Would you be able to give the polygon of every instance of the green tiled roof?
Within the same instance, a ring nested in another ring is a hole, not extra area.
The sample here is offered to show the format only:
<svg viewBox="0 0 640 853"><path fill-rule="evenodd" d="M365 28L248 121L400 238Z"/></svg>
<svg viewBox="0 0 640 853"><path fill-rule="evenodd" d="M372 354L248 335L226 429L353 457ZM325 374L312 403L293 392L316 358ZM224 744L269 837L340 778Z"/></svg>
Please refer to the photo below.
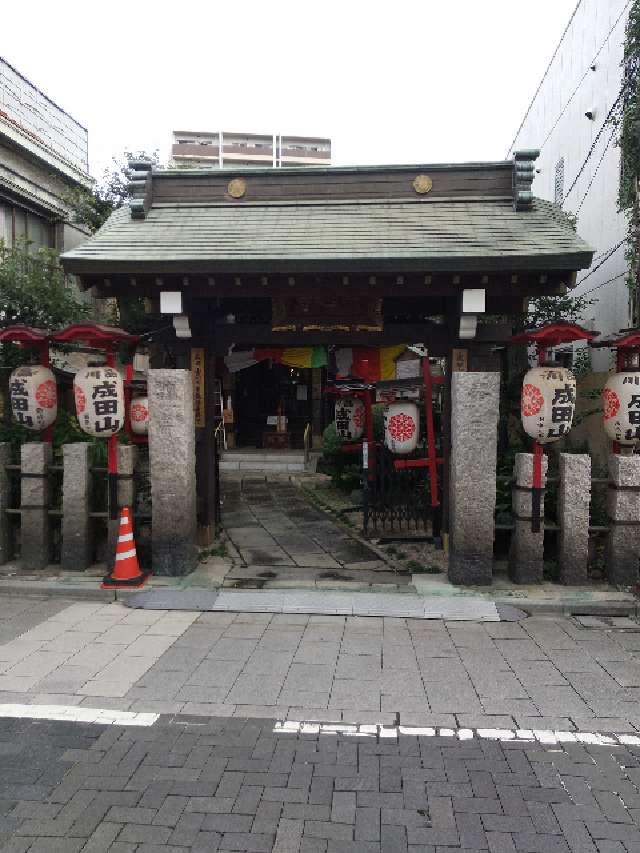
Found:
<svg viewBox="0 0 640 853"><path fill-rule="evenodd" d="M255 270L334 269L424 269L445 271L487 269L579 269L589 266L593 251L575 232L564 215L553 204L536 198L530 210L515 211L511 200L504 198L352 201L336 200L245 203L241 205L191 202L151 204L144 219L132 219L127 207L116 211L101 230L84 244L64 254L62 263L70 273L91 274L150 272L203 272Z"/></svg>

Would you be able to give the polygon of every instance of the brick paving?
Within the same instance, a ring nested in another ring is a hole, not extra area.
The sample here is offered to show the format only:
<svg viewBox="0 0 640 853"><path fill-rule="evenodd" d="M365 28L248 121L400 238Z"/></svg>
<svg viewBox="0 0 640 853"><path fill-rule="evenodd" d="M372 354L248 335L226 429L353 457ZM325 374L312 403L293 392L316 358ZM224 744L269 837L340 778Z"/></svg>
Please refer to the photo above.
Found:
<svg viewBox="0 0 640 853"><path fill-rule="evenodd" d="M116 851L120 853L177 853L183 851L275 851L279 853L442 853L449 850L504 852L638 853L640 849L640 747L567 743L557 745L401 735L389 738L350 738L342 734L283 734L274 732L273 722L262 719L216 719L175 715L148 729L0 720L0 853L62 853Z"/></svg>

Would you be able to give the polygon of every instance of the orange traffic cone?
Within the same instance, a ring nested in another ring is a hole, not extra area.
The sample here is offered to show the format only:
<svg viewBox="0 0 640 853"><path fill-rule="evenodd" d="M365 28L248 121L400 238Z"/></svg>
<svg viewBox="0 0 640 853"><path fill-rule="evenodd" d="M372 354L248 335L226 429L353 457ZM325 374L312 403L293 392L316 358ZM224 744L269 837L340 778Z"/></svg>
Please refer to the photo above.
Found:
<svg viewBox="0 0 640 853"><path fill-rule="evenodd" d="M148 576L140 571L133 533L130 511L128 507L123 507L121 512L114 567L110 575L105 576L100 588L140 588L145 582Z"/></svg>

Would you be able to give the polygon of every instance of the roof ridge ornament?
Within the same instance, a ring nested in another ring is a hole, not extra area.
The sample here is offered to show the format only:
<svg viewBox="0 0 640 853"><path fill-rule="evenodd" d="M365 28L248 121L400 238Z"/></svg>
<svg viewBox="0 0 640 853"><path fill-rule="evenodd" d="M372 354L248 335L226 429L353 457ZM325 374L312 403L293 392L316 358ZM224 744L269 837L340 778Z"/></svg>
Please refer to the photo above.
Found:
<svg viewBox="0 0 640 853"><path fill-rule="evenodd" d="M514 210L519 211L531 209L533 201L533 194L531 189L535 173L535 168L534 164L540 153L538 149L532 149L514 152L513 191L513 198Z"/></svg>
<svg viewBox="0 0 640 853"><path fill-rule="evenodd" d="M140 158L129 159L126 172L129 179L127 186L127 190L130 196L129 205L131 219L138 220L144 220L147 211L146 198L147 183L150 178L153 166L153 161Z"/></svg>

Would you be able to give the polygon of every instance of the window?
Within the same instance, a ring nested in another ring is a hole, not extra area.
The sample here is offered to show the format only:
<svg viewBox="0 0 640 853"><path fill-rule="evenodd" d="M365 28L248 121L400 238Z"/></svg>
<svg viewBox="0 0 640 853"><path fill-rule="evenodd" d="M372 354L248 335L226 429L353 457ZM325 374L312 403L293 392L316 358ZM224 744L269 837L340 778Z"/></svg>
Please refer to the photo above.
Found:
<svg viewBox="0 0 640 853"><path fill-rule="evenodd" d="M556 164L555 173L554 202L558 205L562 206L564 199L564 181L565 165L564 156Z"/></svg>
<svg viewBox="0 0 640 853"><path fill-rule="evenodd" d="M0 240L5 246L12 247L25 240L29 241L29 252L34 253L41 248L54 248L54 227L47 218L23 209L14 205L0 201Z"/></svg>

